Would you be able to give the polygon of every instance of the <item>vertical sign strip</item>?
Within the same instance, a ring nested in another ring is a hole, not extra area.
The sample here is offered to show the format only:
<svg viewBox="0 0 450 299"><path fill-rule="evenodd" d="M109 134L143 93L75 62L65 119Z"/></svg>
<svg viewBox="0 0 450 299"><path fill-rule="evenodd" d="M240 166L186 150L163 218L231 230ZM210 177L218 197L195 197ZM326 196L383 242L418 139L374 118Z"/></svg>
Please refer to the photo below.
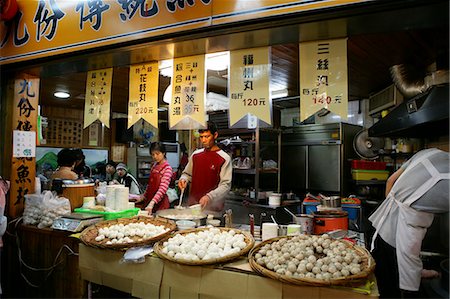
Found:
<svg viewBox="0 0 450 299"><path fill-rule="evenodd" d="M110 106L111 94L112 78L113 68L109 68L107 69L97 70L88 72L86 84L85 109L84 114L84 128L85 128L98 119L107 127L109 128L110 114Z"/></svg>
<svg viewBox="0 0 450 299"><path fill-rule="evenodd" d="M130 67L129 99L128 110L128 128L134 125L141 117L154 127L158 129L158 99L159 75L158 62L145 64L135 65Z"/></svg>
<svg viewBox="0 0 450 299"><path fill-rule="evenodd" d="M270 70L269 53L270 47L262 47L250 49L234 51L230 52L230 96L231 94L229 115L230 119L230 126L234 125L241 119L249 114L255 116L268 124L272 124L271 115L271 101L269 91L269 78Z"/></svg>
<svg viewBox="0 0 450 299"><path fill-rule="evenodd" d="M183 129L188 130L205 128L206 124L205 109L205 55L192 56L174 59L173 75L172 80L172 98L169 111L169 121L170 129Z"/></svg>
<svg viewBox="0 0 450 299"><path fill-rule="evenodd" d="M33 78L27 75L23 75L22 78L15 80L14 89L14 107L12 120L14 130L21 131L36 132L37 128L38 101L39 97L39 88L40 80L37 78ZM11 152L12 157L9 213L14 219L22 214L24 206L25 195L34 193L35 178L36 174L35 157L30 156L26 157L13 157Z"/></svg>
<svg viewBox="0 0 450 299"><path fill-rule="evenodd" d="M302 43L300 45L300 120L302 121L319 110L324 108L338 115L345 120L347 119L348 101L347 51L347 39L340 39L336 40L332 40Z"/></svg>

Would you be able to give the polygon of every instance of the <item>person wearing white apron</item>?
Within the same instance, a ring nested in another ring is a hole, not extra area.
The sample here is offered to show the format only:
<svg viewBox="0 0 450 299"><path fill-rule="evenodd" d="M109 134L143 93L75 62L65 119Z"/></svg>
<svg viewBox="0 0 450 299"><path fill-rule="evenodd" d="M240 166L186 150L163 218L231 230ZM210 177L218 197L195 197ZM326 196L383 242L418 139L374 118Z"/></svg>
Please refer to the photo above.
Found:
<svg viewBox="0 0 450 299"><path fill-rule="evenodd" d="M449 212L449 153L436 149L426 149L417 153L388 179L386 189L387 197L369 219L376 230L372 240L371 250L376 262L376 267L375 271L381 298L398 298L406 296L415 296L420 287L421 277L430 271L422 269L420 254L422 242L428 229L432 223L435 214Z"/></svg>

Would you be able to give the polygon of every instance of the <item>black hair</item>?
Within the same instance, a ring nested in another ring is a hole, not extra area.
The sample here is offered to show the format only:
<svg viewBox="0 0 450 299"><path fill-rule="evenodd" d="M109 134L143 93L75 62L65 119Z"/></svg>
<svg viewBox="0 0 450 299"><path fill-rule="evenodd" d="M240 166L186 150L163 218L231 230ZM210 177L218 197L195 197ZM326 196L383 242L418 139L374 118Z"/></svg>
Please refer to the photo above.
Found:
<svg viewBox="0 0 450 299"><path fill-rule="evenodd" d="M73 165L77 159L72 150L68 148L64 148L58 152L57 157L57 162L59 166L65 166L69 167L73 166Z"/></svg>
<svg viewBox="0 0 450 299"><path fill-rule="evenodd" d="M180 151L183 153L187 152L187 148L184 142L180 144Z"/></svg>
<svg viewBox="0 0 450 299"><path fill-rule="evenodd" d="M153 151L158 151L164 154L165 156L166 152L166 149L164 144L160 142L152 142L150 146L150 154Z"/></svg>
<svg viewBox="0 0 450 299"><path fill-rule="evenodd" d="M108 163L107 161L106 166L109 165L113 166L115 169L117 165L117 163L112 160L108 160Z"/></svg>
<svg viewBox="0 0 450 299"><path fill-rule="evenodd" d="M210 131L211 134L214 134L219 131L218 130L217 126L214 122L210 121L208 121L207 124L207 128L205 129L199 129L198 132L201 133L208 131Z"/></svg>
<svg viewBox="0 0 450 299"><path fill-rule="evenodd" d="M72 150L73 154L76 158L76 160L84 160L85 158L84 154L82 150L83 149L77 148L73 149Z"/></svg>

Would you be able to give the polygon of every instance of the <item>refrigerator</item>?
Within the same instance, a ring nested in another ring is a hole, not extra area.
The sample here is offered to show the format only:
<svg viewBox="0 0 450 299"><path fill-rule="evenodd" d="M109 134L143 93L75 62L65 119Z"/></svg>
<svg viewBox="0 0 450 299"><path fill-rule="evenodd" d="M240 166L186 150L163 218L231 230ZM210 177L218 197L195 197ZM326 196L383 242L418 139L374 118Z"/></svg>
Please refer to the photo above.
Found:
<svg viewBox="0 0 450 299"><path fill-rule="evenodd" d="M351 189L351 160L359 158L353 148L353 138L363 127L345 123L331 123L329 124L320 124L304 125L297 127L293 127L283 130L282 134L281 151L281 186L282 192L293 192L297 194L302 194L309 192L314 194L321 193L344 196L348 196Z"/></svg>

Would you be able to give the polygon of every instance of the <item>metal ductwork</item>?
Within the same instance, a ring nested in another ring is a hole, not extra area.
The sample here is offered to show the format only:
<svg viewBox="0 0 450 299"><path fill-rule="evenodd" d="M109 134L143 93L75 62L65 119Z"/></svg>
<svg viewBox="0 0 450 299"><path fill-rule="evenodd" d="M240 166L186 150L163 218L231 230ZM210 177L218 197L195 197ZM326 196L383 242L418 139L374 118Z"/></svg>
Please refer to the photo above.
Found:
<svg viewBox="0 0 450 299"><path fill-rule="evenodd" d="M369 129L369 136L376 137L428 137L432 135L439 135L448 134L449 130L449 74L448 70L440 70L423 77L413 76L408 67L401 65L396 65L390 68L391 73L394 82L399 91L408 99L396 107L385 117L381 119Z"/></svg>
<svg viewBox="0 0 450 299"><path fill-rule="evenodd" d="M390 72L394 83L397 88L404 96L407 99L411 98L427 91L431 87L435 85L443 84L448 82L449 74L448 70L439 70L432 73L428 75L424 72L421 74L419 74L409 66L401 64L399 65L395 65L390 68ZM415 75L412 74L416 73Z"/></svg>

